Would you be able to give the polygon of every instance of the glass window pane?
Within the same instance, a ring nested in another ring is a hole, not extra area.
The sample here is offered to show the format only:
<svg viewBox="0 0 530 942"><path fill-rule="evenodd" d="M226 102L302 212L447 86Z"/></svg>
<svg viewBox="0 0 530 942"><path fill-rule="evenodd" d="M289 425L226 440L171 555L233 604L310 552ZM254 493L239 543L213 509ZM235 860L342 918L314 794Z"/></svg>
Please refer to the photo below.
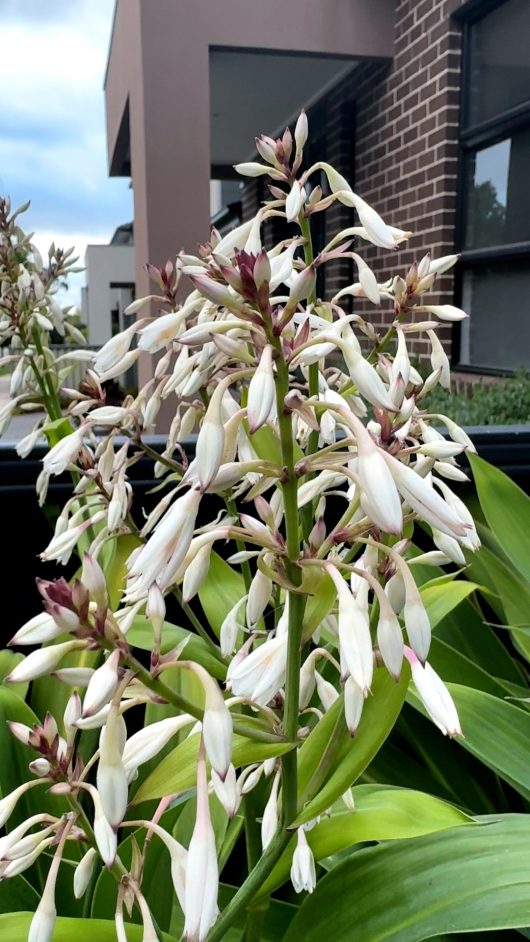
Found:
<svg viewBox="0 0 530 942"><path fill-rule="evenodd" d="M494 144L471 153L467 158L466 177L467 203L465 248L477 248L505 245L530 240L530 188L528 184L528 175L530 164L530 127Z"/></svg>
<svg viewBox="0 0 530 942"><path fill-rule="evenodd" d="M507 369L530 368L530 263L526 261L478 267L467 271L464 276L463 301L462 305L470 316L462 324L460 363L474 366Z"/></svg>
<svg viewBox="0 0 530 942"><path fill-rule="evenodd" d="M530 99L530 0L508 0L471 26L471 51L468 113L470 125L480 123Z"/></svg>

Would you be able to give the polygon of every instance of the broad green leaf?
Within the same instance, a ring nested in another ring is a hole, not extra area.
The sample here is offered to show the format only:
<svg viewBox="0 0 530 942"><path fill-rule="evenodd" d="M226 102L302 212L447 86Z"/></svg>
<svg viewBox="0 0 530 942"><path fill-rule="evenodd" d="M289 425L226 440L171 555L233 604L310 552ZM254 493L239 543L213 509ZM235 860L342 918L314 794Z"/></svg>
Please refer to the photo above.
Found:
<svg viewBox="0 0 530 942"><path fill-rule="evenodd" d="M432 793L448 799L470 813L488 813L498 810L509 810L502 792L502 784L495 773L468 752L461 749L458 741L444 736L433 725L432 721L406 702L396 724L395 733L405 752L402 760L406 762L406 756L409 752L421 762L438 785L432 786ZM406 766L399 770L398 776L385 781L416 788L414 773Z"/></svg>
<svg viewBox="0 0 530 942"><path fill-rule="evenodd" d="M409 669L404 667L399 684L395 683L384 669L375 670L371 696L367 698L358 730L354 738L350 737L342 717L343 701L342 695L315 727L301 748L299 759L299 799L304 806L297 818L297 823L303 823L319 815L333 804L358 778L371 761L391 731L404 701L409 679Z"/></svg>
<svg viewBox="0 0 530 942"><path fill-rule="evenodd" d="M436 637L450 645L491 675L516 683L521 683L525 677L521 667L511 655L493 628L485 623L476 608L468 601L464 601L458 608L445 617L435 630Z"/></svg>
<svg viewBox="0 0 530 942"><path fill-rule="evenodd" d="M142 544L140 539L132 534L126 534L118 537L110 542L109 553L109 558L101 561L104 569L110 604L113 611L117 609L123 592L127 572L126 567L126 561L135 548ZM105 550L109 544L105 544Z"/></svg>
<svg viewBox="0 0 530 942"><path fill-rule="evenodd" d="M85 932L89 934L90 942L116 942L116 932L114 920L80 919L58 917L53 936L53 942L72 942L77 939L84 939ZM32 912L11 913L0 915L0 938L9 942L27 942L29 929L33 914ZM142 942L143 934L143 927L126 923L126 931L129 942ZM162 938L163 942L174 942L176 941L164 932Z"/></svg>
<svg viewBox="0 0 530 942"><path fill-rule="evenodd" d="M451 682L484 691L502 699L513 692L513 685L496 678L452 646L434 636L431 645L428 658L429 662L446 683ZM527 693L530 695L530 688Z"/></svg>
<svg viewBox="0 0 530 942"><path fill-rule="evenodd" d="M502 471L472 453L468 456L480 502L481 507L487 522L500 546L519 572L530 582L530 498Z"/></svg>
<svg viewBox="0 0 530 942"><path fill-rule="evenodd" d="M196 786L196 771L200 736L196 734L188 738L163 759L142 785L133 798L133 804L178 793ZM233 742L232 760L235 767L252 764L273 756L279 756L289 751L293 747L288 743L271 743L257 742L235 734Z"/></svg>
<svg viewBox="0 0 530 942"><path fill-rule="evenodd" d="M511 785L526 799L530 800L530 764L528 760L528 745L530 741L530 715L524 710L481 690L455 684L447 684L458 710L464 736L456 741L464 748L470 752ZM411 689L410 696L412 702L421 709L417 696Z"/></svg>
<svg viewBox="0 0 530 942"><path fill-rule="evenodd" d="M0 650L0 682L2 682L5 678L14 668L17 664L24 660L24 654L12 651L8 649ZM10 690L15 693L23 700L25 699L29 685L29 683L10 684Z"/></svg>
<svg viewBox="0 0 530 942"><path fill-rule="evenodd" d="M420 593L428 614L432 629L474 591L479 587L473 582L458 580L443 583L427 584L421 587Z"/></svg>
<svg viewBox="0 0 530 942"><path fill-rule="evenodd" d="M486 547L482 547L477 556L476 560L472 560L470 568L481 566L493 590L497 593L501 603L500 611L493 598L488 595L487 599L488 603L496 612L500 621L514 627L527 624L530 610L530 586L516 570L510 568L499 558ZM521 636L513 636L514 641L526 658L530 661L530 644Z"/></svg>
<svg viewBox="0 0 530 942"><path fill-rule="evenodd" d="M334 942L350 942L355 938L367 942L420 942L438 934L523 927L529 925L530 871L530 817L523 815L505 815L497 821L478 827L452 829L410 840L363 849L332 870L318 885L313 895L306 899L288 929L284 942L319 942L332 932Z"/></svg>
<svg viewBox="0 0 530 942"><path fill-rule="evenodd" d="M418 791L367 785L354 787L355 811L334 812L331 817L324 819L307 833L306 837L316 860L321 860L360 843L404 839L473 823L469 817L449 803ZM294 838L260 891L260 896L271 893L288 879L296 838Z"/></svg>
<svg viewBox="0 0 530 942"><path fill-rule="evenodd" d="M245 593L244 578L213 550L210 557L210 565L208 574L199 591L199 598L209 624L217 636L223 621L229 611Z"/></svg>
<svg viewBox="0 0 530 942"><path fill-rule="evenodd" d="M40 896L22 874L15 879L0 881L0 913L6 913L21 912L36 909L40 899Z"/></svg>
<svg viewBox="0 0 530 942"><path fill-rule="evenodd" d="M198 663L205 667L212 676L220 680L224 680L226 676L226 666L221 660L216 658L208 644L201 638L186 629L164 621L161 650L163 654L174 648L187 636L188 640L182 656ZM136 615L132 626L127 634L127 639L130 644L143 650L151 651L153 644L153 631L150 621L143 615Z"/></svg>
<svg viewBox="0 0 530 942"><path fill-rule="evenodd" d="M304 639L309 639L314 632L316 631L330 611L336 599L336 589L330 577L325 573L320 580L318 586L308 598L304 618L304 626L303 633Z"/></svg>

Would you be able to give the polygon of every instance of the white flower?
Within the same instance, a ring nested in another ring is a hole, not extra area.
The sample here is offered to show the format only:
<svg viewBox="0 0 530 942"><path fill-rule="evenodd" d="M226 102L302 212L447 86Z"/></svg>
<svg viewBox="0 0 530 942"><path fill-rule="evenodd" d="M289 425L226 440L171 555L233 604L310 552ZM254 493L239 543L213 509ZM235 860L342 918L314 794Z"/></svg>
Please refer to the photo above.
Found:
<svg viewBox="0 0 530 942"><path fill-rule="evenodd" d="M266 345L262 353L259 364L250 382L248 390L247 414L251 433L257 431L267 420L271 414L275 403L275 386L272 365L272 349L271 345Z"/></svg>
<svg viewBox="0 0 530 942"><path fill-rule="evenodd" d="M85 695L83 703L83 718L94 715L100 711L102 707L110 701L116 690L119 678L118 671L120 659L120 651L114 650L105 661L93 674L90 679Z"/></svg>
<svg viewBox="0 0 530 942"><path fill-rule="evenodd" d="M373 652L368 620L366 613L359 605L352 594L343 578L333 565L327 563L326 570L333 581L337 590L338 598L338 621L339 641L341 657L346 665L349 673L365 695L369 692L373 674Z"/></svg>
<svg viewBox="0 0 530 942"><path fill-rule="evenodd" d="M90 848L84 855L74 871L73 886L75 899L80 899L84 894L89 884L95 865L97 856L97 852L95 848Z"/></svg>
<svg viewBox="0 0 530 942"><path fill-rule="evenodd" d="M103 728L100 737L100 756L97 773L97 786L105 816L111 825L116 828L121 824L126 812L128 801L128 781L122 758L123 719L117 712L117 707L113 704L109 712L106 724Z"/></svg>
<svg viewBox="0 0 530 942"><path fill-rule="evenodd" d="M265 806L262 819L261 830L262 849L265 851L277 832L279 824L278 805L278 794L281 772L278 770L275 775L269 797Z"/></svg>
<svg viewBox="0 0 530 942"><path fill-rule="evenodd" d="M285 683L287 656L287 634L267 640L250 654L237 662L233 668L235 658L230 664L227 674L227 682L236 696L251 700L260 705L266 705L278 692Z"/></svg>
<svg viewBox="0 0 530 942"><path fill-rule="evenodd" d="M50 450L43 459L43 468L47 475L57 475L63 473L66 469L77 457L83 446L83 440L86 428L83 424L75 431L61 439Z"/></svg>
<svg viewBox="0 0 530 942"><path fill-rule="evenodd" d="M314 856L307 842L304 828L300 827L297 831L297 845L293 855L290 876L293 887L297 894L304 891L312 893L316 885L316 872Z"/></svg>
<svg viewBox="0 0 530 942"><path fill-rule="evenodd" d="M462 735L457 711L453 700L447 688L433 668L427 663L423 666L410 648L405 647L405 655L409 661L412 673L412 678L418 694L430 717L444 735L452 737Z"/></svg>
<svg viewBox="0 0 530 942"><path fill-rule="evenodd" d="M188 942L203 942L216 919L218 914L217 900L219 880L214 831L211 820L208 799L206 772L204 755L199 755L197 778L197 813L195 825L188 850L186 870L184 909L185 918L184 933Z"/></svg>
<svg viewBox="0 0 530 942"><path fill-rule="evenodd" d="M134 335L138 328L138 324L135 322L125 330L119 333L106 342L96 354L94 362L94 370L98 373L104 373L116 367L129 351Z"/></svg>
<svg viewBox="0 0 530 942"><path fill-rule="evenodd" d="M85 647L85 643L81 641L68 641L33 651L22 661L18 663L5 679L6 683L26 683L51 673L65 656L71 651Z"/></svg>
<svg viewBox="0 0 530 942"><path fill-rule="evenodd" d="M132 594L134 599L147 592L151 584L157 580L162 591L171 585L188 550L192 539L201 496L199 491L192 488L174 502L159 522L148 542L135 557L129 568L129 576L133 583L134 590Z"/></svg>

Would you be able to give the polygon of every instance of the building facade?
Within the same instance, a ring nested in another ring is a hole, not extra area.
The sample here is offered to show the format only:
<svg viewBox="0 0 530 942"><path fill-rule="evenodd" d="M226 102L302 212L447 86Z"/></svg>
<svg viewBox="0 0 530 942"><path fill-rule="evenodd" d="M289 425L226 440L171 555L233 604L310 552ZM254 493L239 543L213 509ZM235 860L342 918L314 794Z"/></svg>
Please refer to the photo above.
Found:
<svg viewBox="0 0 530 942"><path fill-rule="evenodd" d="M135 202L135 256L137 292L149 293L144 261L161 264L185 245L191 250L208 235L210 181L231 181L233 163L253 157L252 139L256 133L279 134L303 106L309 113L313 154L332 163L389 224L414 231L413 239L392 258L373 247L363 247L363 255L380 276L406 268L428 250L436 257L459 251L462 257L453 275L442 278L439 299L450 300L469 311L470 320L441 334L456 367L475 372L500 372L530 366L530 7L528 0L332 0L264 0L259 4L245 0L194 0L118 0L105 82L110 173L131 175ZM243 184L240 194L242 217L253 215L264 195L261 179ZM336 203L325 222L331 231L352 224L352 213ZM348 262L326 267L326 291L350 275ZM370 307L370 319L380 328L389 316ZM419 339L415 353L427 353Z"/></svg>

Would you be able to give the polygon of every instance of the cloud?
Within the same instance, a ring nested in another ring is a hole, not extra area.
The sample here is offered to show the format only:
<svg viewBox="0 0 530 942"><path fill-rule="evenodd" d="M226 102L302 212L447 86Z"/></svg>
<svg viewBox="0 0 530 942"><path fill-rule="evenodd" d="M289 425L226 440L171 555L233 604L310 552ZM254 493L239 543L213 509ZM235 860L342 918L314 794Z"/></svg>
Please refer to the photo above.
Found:
<svg viewBox="0 0 530 942"><path fill-rule="evenodd" d="M1 0L0 27L2 38L2 70L4 78L0 87L0 193L11 196L13 203L32 202L23 225L35 232L35 240L39 245L53 240L66 245L72 243L83 253L87 242L108 241L117 225L130 220L133 214L129 180L108 178L106 159L103 82L115 0L53 0L52 4L37 0Z"/></svg>

